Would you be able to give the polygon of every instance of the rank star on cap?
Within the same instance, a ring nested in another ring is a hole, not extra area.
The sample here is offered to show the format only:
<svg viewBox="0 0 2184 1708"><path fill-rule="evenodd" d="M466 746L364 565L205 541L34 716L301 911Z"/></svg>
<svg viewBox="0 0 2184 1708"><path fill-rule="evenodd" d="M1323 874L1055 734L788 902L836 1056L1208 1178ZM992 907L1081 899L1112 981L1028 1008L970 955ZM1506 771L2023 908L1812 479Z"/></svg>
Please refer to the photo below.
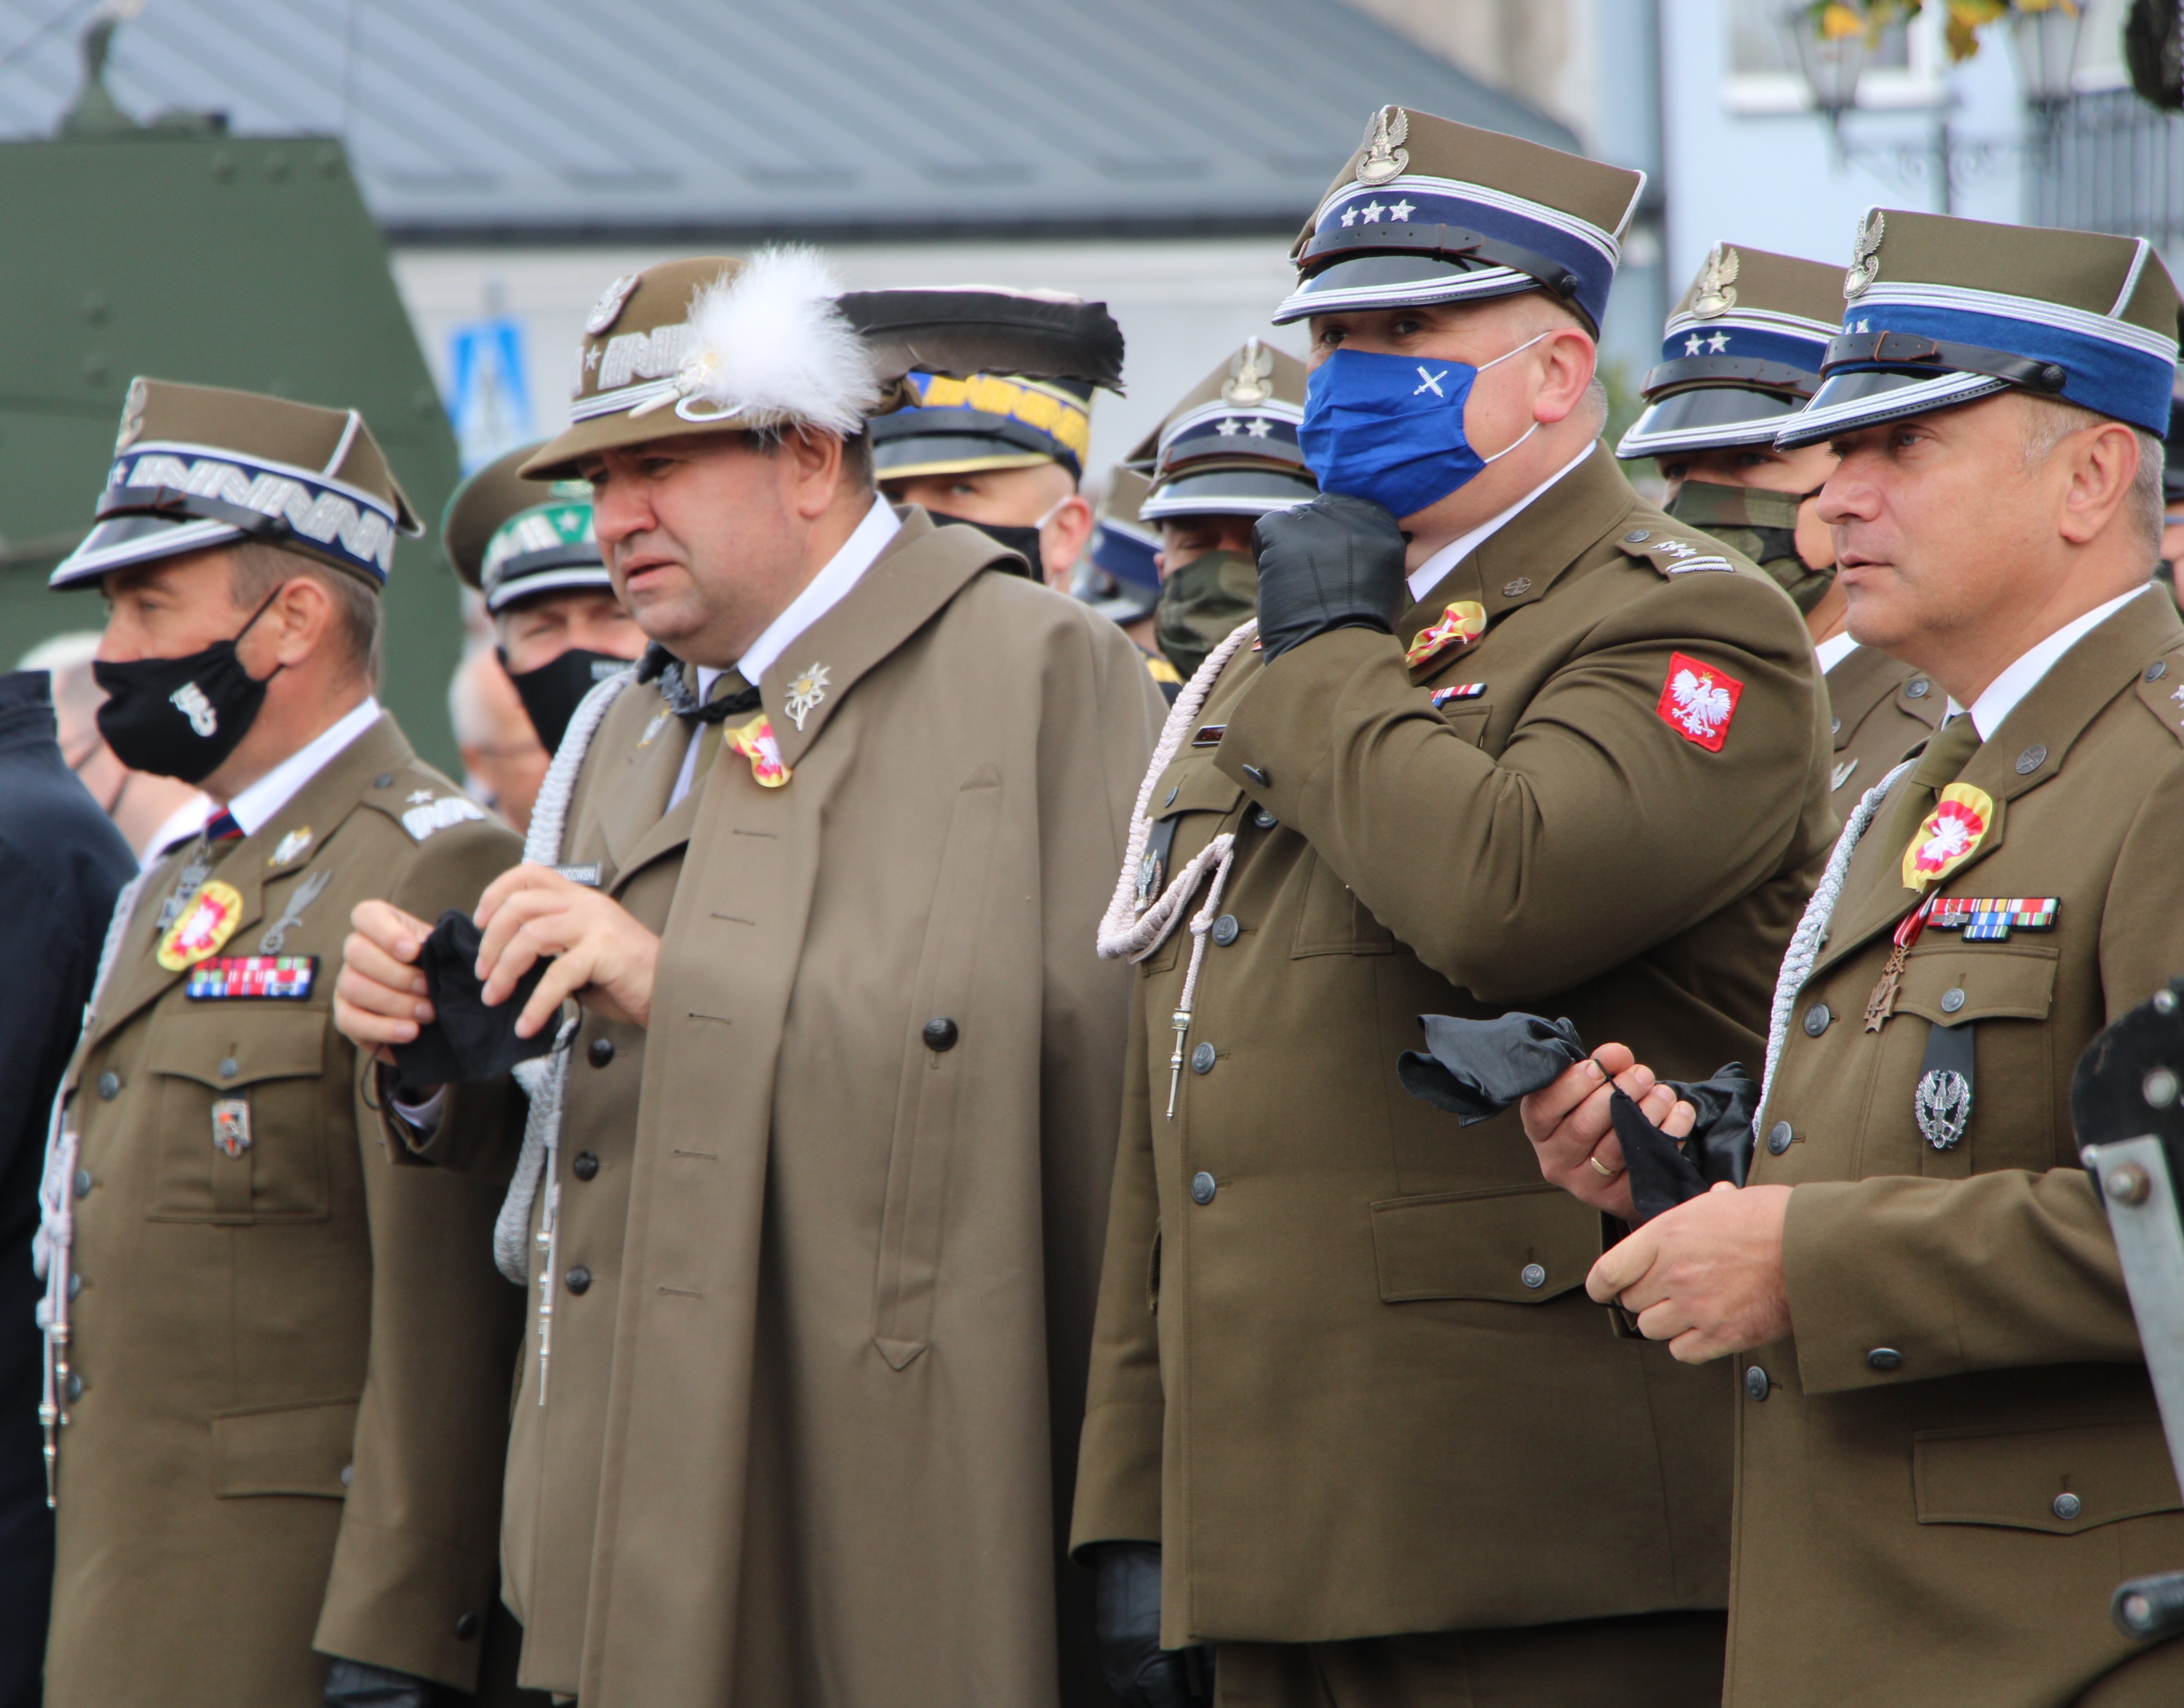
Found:
<svg viewBox="0 0 2184 1708"><path fill-rule="evenodd" d="M1730 342L1730 335L1718 331L1708 339L1708 349L1710 353L1720 353L1726 350Z"/></svg>

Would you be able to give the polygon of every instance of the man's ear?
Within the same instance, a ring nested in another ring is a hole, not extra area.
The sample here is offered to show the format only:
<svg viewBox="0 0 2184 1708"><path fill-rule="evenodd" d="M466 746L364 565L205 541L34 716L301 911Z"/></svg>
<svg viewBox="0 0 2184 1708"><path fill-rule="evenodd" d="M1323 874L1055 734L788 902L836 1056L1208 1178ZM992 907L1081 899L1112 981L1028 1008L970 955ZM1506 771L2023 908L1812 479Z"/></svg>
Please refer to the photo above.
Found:
<svg viewBox="0 0 2184 1708"><path fill-rule="evenodd" d="M814 428L799 426L785 435L780 455L792 460L793 509L805 520L813 520L825 513L839 498L844 470L843 442L838 437Z"/></svg>
<svg viewBox="0 0 2184 1708"><path fill-rule="evenodd" d="M2138 472L2140 452L2136 433L2120 423L2109 420L2072 436L2078 444L2066 439L2055 453L2069 457L2068 479L2063 491L2059 529L2064 539L2075 545L2088 544L2109 527L2126 499Z"/></svg>
<svg viewBox="0 0 2184 1708"><path fill-rule="evenodd" d="M1534 401L1534 417L1545 426L1559 423L1580 407L1596 370L1597 348L1591 338L1575 326L1562 326L1550 331L1539 347L1543 367L1542 385Z"/></svg>
<svg viewBox="0 0 2184 1708"><path fill-rule="evenodd" d="M311 575L298 574L281 585L259 625L268 626L274 660L284 668L296 668L314 655L327 639L337 617L334 599L325 586Z"/></svg>

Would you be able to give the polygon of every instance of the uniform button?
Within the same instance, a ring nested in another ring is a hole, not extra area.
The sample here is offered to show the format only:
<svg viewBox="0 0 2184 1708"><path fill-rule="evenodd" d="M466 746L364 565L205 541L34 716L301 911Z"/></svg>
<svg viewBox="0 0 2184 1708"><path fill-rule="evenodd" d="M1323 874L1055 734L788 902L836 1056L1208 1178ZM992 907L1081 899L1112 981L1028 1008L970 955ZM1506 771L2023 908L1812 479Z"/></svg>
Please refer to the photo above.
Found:
<svg viewBox="0 0 2184 1708"><path fill-rule="evenodd" d="M83 1277L80 1273L71 1272L67 1287L67 1295L72 1301L80 1294L83 1283Z"/></svg>
<svg viewBox="0 0 2184 1708"><path fill-rule="evenodd" d="M1831 720L1831 735L1840 736L1842 729L1842 723L1840 717L1833 717Z"/></svg>
<svg viewBox="0 0 2184 1708"><path fill-rule="evenodd" d="M1793 1142L1793 1132L1790 1122L1779 1121L1769 1128L1767 1143L1769 1153L1777 1156L1784 1154Z"/></svg>
<svg viewBox="0 0 2184 1708"><path fill-rule="evenodd" d="M1878 1371L1891 1371L1900 1369L1903 1361L1903 1355L1898 1350L1890 1348L1879 1348L1870 1350L1865 1357L1869 1367Z"/></svg>
<svg viewBox="0 0 2184 1708"><path fill-rule="evenodd" d="M1826 1031L1832 1020L1831 1011L1825 1003L1819 1003L1808 1009L1804 1017L1803 1027L1809 1037L1818 1038Z"/></svg>
<svg viewBox="0 0 2184 1708"><path fill-rule="evenodd" d="M390 787L395 780L392 773L382 772L373 779L373 788L382 790Z"/></svg>
<svg viewBox="0 0 2184 1708"><path fill-rule="evenodd" d="M1218 946L1225 947L1233 944L1240 932L1240 925L1234 915L1225 914L1216 920L1211 932L1213 942Z"/></svg>
<svg viewBox="0 0 2184 1708"><path fill-rule="evenodd" d="M1519 577L1505 584L1501 590L1503 597L1513 598L1520 598L1529 592L1533 584L1529 578Z"/></svg>
<svg viewBox="0 0 2184 1708"><path fill-rule="evenodd" d="M87 1197L92 1187L92 1178L87 1170L79 1170L75 1177L74 1185L75 1196L80 1199Z"/></svg>
<svg viewBox="0 0 2184 1708"><path fill-rule="evenodd" d="M2029 775L2038 769L2048 754L2043 744L2035 743L2027 747L2019 756L2015 763L2016 772L2020 775Z"/></svg>
<svg viewBox="0 0 2184 1708"><path fill-rule="evenodd" d="M587 1150L579 1152L572 1160L572 1171L579 1181L590 1181L597 1176L599 1169L599 1160L594 1153Z"/></svg>
<svg viewBox="0 0 2184 1708"><path fill-rule="evenodd" d="M1535 1262L1525 1265L1519 1272L1519 1280L1526 1288L1535 1290L1544 1286L1546 1279L1546 1271L1544 1266Z"/></svg>
<svg viewBox="0 0 2184 1708"><path fill-rule="evenodd" d="M2166 664L2163 661L2157 661L2148 667L2144 674L2144 679L2149 682L2160 680L2166 673Z"/></svg>
<svg viewBox="0 0 2184 1708"><path fill-rule="evenodd" d="M1925 698L1930 691L1930 682L1924 677L1914 678L1905 687L1904 692L1907 698L1916 699Z"/></svg>
<svg viewBox="0 0 2184 1708"><path fill-rule="evenodd" d="M69 1400L73 1401L80 1399L84 1391L85 1383L80 1374L72 1372L68 1378L66 1385L66 1394Z"/></svg>
<svg viewBox="0 0 2184 1708"><path fill-rule="evenodd" d="M122 1082L120 1074L111 1070L101 1073L97 1082L97 1092L101 1099L110 1101L117 1097L121 1088Z"/></svg>
<svg viewBox="0 0 2184 1708"><path fill-rule="evenodd" d="M604 1068L613 1060L616 1053L616 1048L612 1039L604 1036L593 1037L588 1045L587 1052L588 1061L594 1068Z"/></svg>
<svg viewBox="0 0 2184 1708"><path fill-rule="evenodd" d="M458 1640L468 1640L476 1634L480 1625L479 1615L471 1611L465 1611L455 1621L454 1632Z"/></svg>
<svg viewBox="0 0 2184 1708"><path fill-rule="evenodd" d="M233 1078L239 1071L239 1065L236 1059L231 1056L222 1059L218 1065L217 1071L220 1076L224 1078Z"/></svg>
<svg viewBox="0 0 2184 1708"><path fill-rule="evenodd" d="M343 1466L340 1474L340 1479L344 1487L352 1486L354 1478L354 1464Z"/></svg>
<svg viewBox="0 0 2184 1708"><path fill-rule="evenodd" d="M1193 1176L1190 1189L1193 1201L1201 1206L1208 1205L1215 1199L1217 1188L1215 1177L1209 1172L1201 1171Z"/></svg>
<svg viewBox="0 0 2184 1708"><path fill-rule="evenodd" d="M1270 787L1270 777L1268 772L1260 767L1248 764L1241 766L1241 770L1246 776L1262 787Z"/></svg>
<svg viewBox="0 0 2184 1708"><path fill-rule="evenodd" d="M2065 1492L2057 1495L2052 1504L2052 1510L2058 1520L2069 1521L2075 1519L2082 1510L2081 1499L2075 1494Z"/></svg>
<svg viewBox="0 0 2184 1708"><path fill-rule="evenodd" d="M1272 812L1262 808L1254 814L1252 821L1256 827L1263 830L1270 830L1277 826L1279 821Z"/></svg>
<svg viewBox="0 0 2184 1708"><path fill-rule="evenodd" d="M1624 539L1626 543L1635 544L1642 544L1651 537L1650 531L1641 528L1632 530L1625 534Z"/></svg>
<svg viewBox="0 0 2184 1708"><path fill-rule="evenodd" d="M565 1280L567 1289L572 1294L581 1295L588 1290L592 1282L593 1277L588 1267L579 1265L571 1268L567 1272Z"/></svg>
<svg viewBox="0 0 2184 1708"><path fill-rule="evenodd" d="M1209 1043L1201 1043L1192 1052L1190 1065L1195 1072L1202 1075L1211 1071L1215 1064L1217 1054L1215 1048Z"/></svg>
<svg viewBox="0 0 2184 1708"><path fill-rule="evenodd" d="M1748 1366L1744 1374L1744 1386L1748 1397L1755 1401L1763 1401L1768 1398L1771 1389L1771 1382L1767 1371L1762 1366Z"/></svg>
<svg viewBox="0 0 2184 1708"><path fill-rule="evenodd" d="M1966 999L1965 992L1960 988L1953 988L1944 993L1940 999L1940 1006L1945 1013L1954 1014L1962 1009Z"/></svg>
<svg viewBox="0 0 2184 1708"><path fill-rule="evenodd" d="M1179 793L1179 783L1172 787L1162 802L1163 809L1173 804Z"/></svg>
<svg viewBox="0 0 2184 1708"><path fill-rule="evenodd" d="M922 1029L922 1039L926 1047L935 1053L944 1053L956 1046L960 1038L960 1029L952 1018L939 1016L928 1021Z"/></svg>

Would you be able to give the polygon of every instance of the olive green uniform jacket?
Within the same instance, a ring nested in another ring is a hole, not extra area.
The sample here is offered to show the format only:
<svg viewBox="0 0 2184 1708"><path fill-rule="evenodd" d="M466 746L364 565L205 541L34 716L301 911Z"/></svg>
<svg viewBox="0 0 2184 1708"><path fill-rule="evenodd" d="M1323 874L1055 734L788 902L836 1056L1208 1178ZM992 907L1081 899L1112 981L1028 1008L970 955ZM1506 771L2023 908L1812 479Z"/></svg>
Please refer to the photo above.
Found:
<svg viewBox="0 0 2184 1708"><path fill-rule="evenodd" d="M1943 898L2059 897L2053 927L1978 943L1930 926L1908 956L1893 1016L1872 1033L1863 1015L1914 893L1903 886L1889 800L1858 848L1824 948L1799 996L1768 1104L1753 1182L1791 1185L1785 1262L1795 1338L1740 1360L1738 1492L1728 1699L1737 1708L1975 1702L1986 1708L2057 1708L2132 1651L2109 1619L2109 1596L2122 1577L2184 1564L2184 1520L2105 1218L2077 1162L2068 1099L2074 1064L2096 1032L2184 968L2184 627L2159 592L2128 604L2077 642L1972 757L1959 779L1992 797L1998 815L1970 859L1938 886ZM1973 1108L1963 1140L1941 1150L1921 1137L1912 1102L1933 1026L1975 1026Z"/></svg>
<svg viewBox="0 0 2184 1708"><path fill-rule="evenodd" d="M383 717L330 761L259 833L221 846L211 877L240 893L240 924L220 953L249 955L319 874L328 882L284 930L279 953L317 957L308 999L190 999L186 976L158 965L159 915L187 852L162 859L148 876L63 1093L81 1139L72 1266L83 1282L71 1309L71 1364L83 1383L58 1437L57 1559L46 1700L52 1708L317 1707L328 1653L469 1689L476 1688L482 1621L493 1600L498 1499L520 1297L491 1267L490 1232L518 1113L504 1087L457 1096L445 1119L471 1132L486 1172L476 1179L368 1166L362 1149L382 1143L376 1084L329 1018L342 943L354 904L380 896L426 919L465 906L518 854L514 840L416 759L392 718ZM214 1143L216 1101L247 1104L249 1143L231 1157Z"/></svg>
<svg viewBox="0 0 2184 1708"><path fill-rule="evenodd" d="M1947 698L1924 673L1895 660L1876 648L1859 645L1826 673L1825 683L1831 709L1833 753L1830 786L1839 816L1845 816L1864 792L1879 782L1914 747L1924 743L1941 720Z"/></svg>
<svg viewBox="0 0 2184 1708"><path fill-rule="evenodd" d="M1082 1701L1093 1688L1088 1577L1061 1557L1121 1089L1128 981L1090 952L1162 704L1137 651L1112 623L1015 573L988 537L910 511L900 532L849 594L797 639L759 684L789 780L766 788L732 745L673 811L666 808L689 737L649 684L625 689L588 750L565 852L663 936L647 1033L583 1017L560 1150L559 1284L543 1408L534 1329L519 1381L504 1542L511 1603L527 1625L524 1681L577 1694L587 1708L911 1708ZM785 697L816 665L826 684L799 727Z"/></svg>
<svg viewBox="0 0 2184 1708"><path fill-rule="evenodd" d="M1177 821L1169 871L1224 829L1240 839L1200 981L1173 1119L1167 1116L1174 1010L1190 954L1182 930L1142 964L1075 1516L1075 1545L1132 1538L1163 1544L1163 1639L1312 1641L1722 1605L1727 1585L1728 1372L1679 1366L1660 1349L1620 1338L1580 1288L1602 1241L1600 1219L1544 1184L1515 1111L1471 1128L1402 1092L1396 1070L1424 1013L1568 1015L1592 1041L1644 1038L1662 1072L1703 1077L1732 1059L1758 1062L1774 966L1834 833L1818 661L1797 611L1769 577L1643 503L1599 451L1453 569L1389 636L1353 628L1318 637L1270 666L1240 653L1150 799L1152 813ZM1659 709L1691 661L1739 685L1714 751L1680 734ZM1407 669L1405 646L1457 600L1483 607L1485 633ZM1429 688L1485 685L1436 710Z"/></svg>

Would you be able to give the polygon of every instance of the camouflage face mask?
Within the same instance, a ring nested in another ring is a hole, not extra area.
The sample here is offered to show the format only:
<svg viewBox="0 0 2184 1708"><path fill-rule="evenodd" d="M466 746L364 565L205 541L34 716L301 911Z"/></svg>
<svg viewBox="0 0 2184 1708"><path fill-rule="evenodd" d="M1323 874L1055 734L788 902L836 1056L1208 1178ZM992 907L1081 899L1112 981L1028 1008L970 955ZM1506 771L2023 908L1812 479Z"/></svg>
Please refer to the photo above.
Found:
<svg viewBox="0 0 2184 1708"><path fill-rule="evenodd" d="M1802 495L1686 479L1666 509L1673 518L1711 534L1761 565L1789 593L1801 612L1809 612L1832 586L1836 573L1832 566L1818 570L1806 565L1797 554L1794 536Z"/></svg>
<svg viewBox="0 0 2184 1708"><path fill-rule="evenodd" d="M1256 566L1250 554L1224 549L1208 552L1166 574L1155 611L1156 640L1161 651L1187 682L1215 647L1238 626L1256 614Z"/></svg>

